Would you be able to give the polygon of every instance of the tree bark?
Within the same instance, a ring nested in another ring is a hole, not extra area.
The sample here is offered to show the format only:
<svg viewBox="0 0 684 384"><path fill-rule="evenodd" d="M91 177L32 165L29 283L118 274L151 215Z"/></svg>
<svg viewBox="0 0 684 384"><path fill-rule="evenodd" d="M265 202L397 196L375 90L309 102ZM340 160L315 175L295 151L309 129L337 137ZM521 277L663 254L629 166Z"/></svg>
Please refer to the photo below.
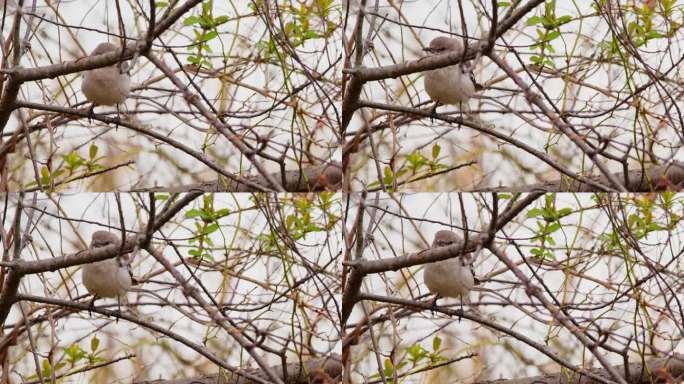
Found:
<svg viewBox="0 0 684 384"><path fill-rule="evenodd" d="M320 369L333 379L333 383L341 382L342 366L340 355L334 354L329 357L314 359L307 361L302 364L298 363L290 363L286 365L287 377L283 377L283 368L279 365L271 367L272 371L276 372L286 384L309 384L310 375L315 371ZM243 378L234 373L227 372L198 377L183 379L146 381L136 382L138 384L252 384L253 381ZM262 378L261 369L255 368L245 370L251 374Z"/></svg>
<svg viewBox="0 0 684 384"><path fill-rule="evenodd" d="M681 383L684 378L684 355L680 354L676 354L670 357L653 359L647 362L645 368L641 362L628 364L629 371L626 376L624 365L619 365L614 367L629 384L672 384ZM520 379L505 379L499 380L478 382L478 384L586 384L595 383L589 378L566 372L551 374ZM608 372L604 369L596 369L591 372L603 377L609 378Z"/></svg>
<svg viewBox="0 0 684 384"><path fill-rule="evenodd" d="M342 172L340 163L333 161L324 164L301 169L285 171L284 178L279 171L269 174L275 179L282 183L283 188L289 192L308 192L335 191L340 189L342 182ZM255 192L257 190L248 184L240 183L230 179L224 178L220 178L217 180L167 188L163 187L147 188L136 190L139 192L168 192L172 193L185 192ZM251 182L269 189L268 183L259 175L243 177Z"/></svg>
<svg viewBox="0 0 684 384"><path fill-rule="evenodd" d="M625 176L624 172L615 173L613 176L621 181L629 192L681 191L684 182L684 163L680 162L673 162L673 164L653 166L649 168L641 169L635 169L627 172L627 176L628 180L624 180ZM533 191L554 192L599 192L599 190L593 186L576 180L564 177L558 180L518 187L499 187L491 189L491 191L506 192L529 192ZM589 176L587 177L601 184L606 184L608 179L603 176Z"/></svg>

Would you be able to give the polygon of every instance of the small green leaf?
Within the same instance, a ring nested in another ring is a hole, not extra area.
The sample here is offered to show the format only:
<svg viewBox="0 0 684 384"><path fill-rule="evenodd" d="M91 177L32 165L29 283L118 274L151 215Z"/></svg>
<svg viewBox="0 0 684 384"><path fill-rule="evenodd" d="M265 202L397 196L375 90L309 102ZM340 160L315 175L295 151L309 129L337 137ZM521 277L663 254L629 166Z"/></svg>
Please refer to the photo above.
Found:
<svg viewBox="0 0 684 384"><path fill-rule="evenodd" d="M93 337L91 340L91 346L90 344L91 350L92 352L96 352L99 346L100 342L97 336L93 336Z"/></svg>
<svg viewBox="0 0 684 384"><path fill-rule="evenodd" d="M557 30L554 30L547 35L546 41L551 41L559 37L561 33ZM550 45L548 48L551 49Z"/></svg>
<svg viewBox="0 0 684 384"><path fill-rule="evenodd" d="M200 18L197 16L190 16L184 20L183 23L184 26L188 26L193 25L200 22Z"/></svg>
<svg viewBox="0 0 684 384"><path fill-rule="evenodd" d="M98 149L97 145L93 144L91 144L89 148L89 156L91 160L95 159L95 158L97 155Z"/></svg>
<svg viewBox="0 0 684 384"><path fill-rule="evenodd" d="M532 16L526 21L526 25L528 26L532 26L538 24L542 22L542 18L539 16Z"/></svg>
<svg viewBox="0 0 684 384"><path fill-rule="evenodd" d="M433 351L435 351L435 352L439 350L441 345L441 338L440 338L437 336L433 339L433 344L432 342Z"/></svg>
<svg viewBox="0 0 684 384"><path fill-rule="evenodd" d="M434 144L432 148L432 157L433 159L437 159L441 151L441 147L437 144Z"/></svg>
<svg viewBox="0 0 684 384"><path fill-rule="evenodd" d="M543 214L541 209L539 208L531 208L527 213L527 217L530 218L540 216Z"/></svg>
<svg viewBox="0 0 684 384"><path fill-rule="evenodd" d="M197 209L191 209L185 213L185 218L192 218L197 217L201 215L201 212Z"/></svg>

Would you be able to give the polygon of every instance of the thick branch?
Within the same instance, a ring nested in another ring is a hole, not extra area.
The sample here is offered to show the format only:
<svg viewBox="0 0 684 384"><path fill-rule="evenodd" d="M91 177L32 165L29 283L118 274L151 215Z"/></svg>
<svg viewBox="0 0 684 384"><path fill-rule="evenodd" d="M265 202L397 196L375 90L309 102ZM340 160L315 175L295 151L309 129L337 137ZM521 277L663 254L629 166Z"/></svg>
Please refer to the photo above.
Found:
<svg viewBox="0 0 684 384"><path fill-rule="evenodd" d="M279 172L270 173L270 177L277 180L282 180L284 189L289 192L305 192L336 191L341 187L342 179L342 174L341 165L337 162L333 161L325 164L294 170L286 171L284 176ZM199 183L176 187L163 187L145 188L138 191L183 192L193 191L210 192L256 192L261 190L244 183L235 181L236 180L248 180L251 184L260 186L265 190L270 187L264 178L259 175L240 177L233 179L220 178L214 181Z"/></svg>
<svg viewBox="0 0 684 384"><path fill-rule="evenodd" d="M280 365L270 367L272 371L277 372L279 377L283 380L285 384L308 384L312 373L320 369L332 378L340 377L343 369L339 355L334 354L329 357L308 360L302 364L298 363L289 363L285 368L288 377L282 377L283 370ZM137 382L139 384L252 384L253 382L234 373L221 373L200 377L196 377L184 379L170 380L160 380ZM252 376L262 377L266 378L258 368L244 369L243 372L247 372Z"/></svg>
<svg viewBox="0 0 684 384"><path fill-rule="evenodd" d="M668 383L668 380L658 381L663 379L664 373L675 378L684 376L684 355L680 354L676 354L671 357L653 359L645 363L646 367L640 362L628 364L629 376L627 377L622 376L630 384L639 384ZM504 380L506 379L479 382L478 384L587 384L595 382L589 378L572 376L562 371L561 373L517 379ZM610 374L604 369L589 370L592 374L603 377L608 378ZM624 364L612 368L618 372L625 372ZM669 383L675 383L678 381L669 381Z"/></svg>
<svg viewBox="0 0 684 384"><path fill-rule="evenodd" d="M624 181L624 185L629 192L648 192L670 190L680 190L684 184L684 163L680 162L674 162L670 164L654 166L644 169L635 169L627 172L627 180ZM576 179L571 179L567 177L560 177L562 179L519 187L501 187L490 189L494 191L521 192L539 191L548 192L600 192L600 190L593 186ZM584 177L602 185L609 183L607 178L602 175L597 176ZM625 176L624 172L614 173L612 178L623 179Z"/></svg>

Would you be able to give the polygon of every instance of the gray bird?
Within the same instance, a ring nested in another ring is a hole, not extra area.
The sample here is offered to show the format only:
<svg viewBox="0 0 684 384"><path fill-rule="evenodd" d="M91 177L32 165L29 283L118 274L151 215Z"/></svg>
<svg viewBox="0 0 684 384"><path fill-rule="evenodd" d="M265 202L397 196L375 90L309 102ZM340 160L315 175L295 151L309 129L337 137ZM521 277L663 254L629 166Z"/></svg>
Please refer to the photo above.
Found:
<svg viewBox="0 0 684 384"><path fill-rule="evenodd" d="M425 264L423 274L424 282L430 291L437 294L442 297L449 297L460 298L462 303L468 300L469 293L474 286L476 282L469 255L461 255L460 257L452 258L432 263ZM431 248L433 249L463 242L456 233L446 230L441 230L436 233Z"/></svg>
<svg viewBox="0 0 684 384"><path fill-rule="evenodd" d="M84 73L82 84L82 91L86 99L94 103L94 105L116 105L125 101L130 92L130 77L127 72L128 68L128 63L116 63L110 66L89 70ZM119 50L119 47L111 43L105 42L100 44L91 52L90 56L93 56Z"/></svg>
<svg viewBox="0 0 684 384"><path fill-rule="evenodd" d="M104 260L83 265L82 270L82 280L87 290L96 297L109 298L115 298L120 299L125 297L133 282L130 266L127 254ZM95 231L92 236L90 247L91 250L101 247L105 247L113 244L120 245L119 238L112 233L105 231Z"/></svg>
<svg viewBox="0 0 684 384"><path fill-rule="evenodd" d="M431 99L439 104L447 104L458 105L469 100L477 91L483 88L475 81L473 72L465 69L465 63L459 63L459 64L431 70L424 72L424 83L425 89ZM431 54L440 54L450 52L463 52L463 46L459 39L443 36L432 39L429 46L423 50Z"/></svg>

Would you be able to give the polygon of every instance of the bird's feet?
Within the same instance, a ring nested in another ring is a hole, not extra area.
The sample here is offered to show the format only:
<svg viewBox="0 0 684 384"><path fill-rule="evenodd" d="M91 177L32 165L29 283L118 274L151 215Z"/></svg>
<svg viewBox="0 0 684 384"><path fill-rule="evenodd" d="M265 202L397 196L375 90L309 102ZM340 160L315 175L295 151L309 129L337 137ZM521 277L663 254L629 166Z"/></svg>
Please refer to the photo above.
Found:
<svg viewBox="0 0 684 384"><path fill-rule="evenodd" d="M92 104L88 112L88 120L89 124L92 124L92 118L94 117L94 113L95 103L92 103Z"/></svg>
<svg viewBox="0 0 684 384"><path fill-rule="evenodd" d="M434 313L437 308L438 310L437 302L441 296L438 294L437 293L430 303L429 309L430 309L432 315L434 316Z"/></svg>
<svg viewBox="0 0 684 384"><path fill-rule="evenodd" d="M92 317L92 310L94 307L94 303L97 298L97 296L93 296L88 307L88 311L89 317Z"/></svg>
<svg viewBox="0 0 684 384"><path fill-rule="evenodd" d="M438 117L437 116L437 109L440 104L439 102L435 102L435 103L430 112L430 119L431 123L434 123L434 118Z"/></svg>

